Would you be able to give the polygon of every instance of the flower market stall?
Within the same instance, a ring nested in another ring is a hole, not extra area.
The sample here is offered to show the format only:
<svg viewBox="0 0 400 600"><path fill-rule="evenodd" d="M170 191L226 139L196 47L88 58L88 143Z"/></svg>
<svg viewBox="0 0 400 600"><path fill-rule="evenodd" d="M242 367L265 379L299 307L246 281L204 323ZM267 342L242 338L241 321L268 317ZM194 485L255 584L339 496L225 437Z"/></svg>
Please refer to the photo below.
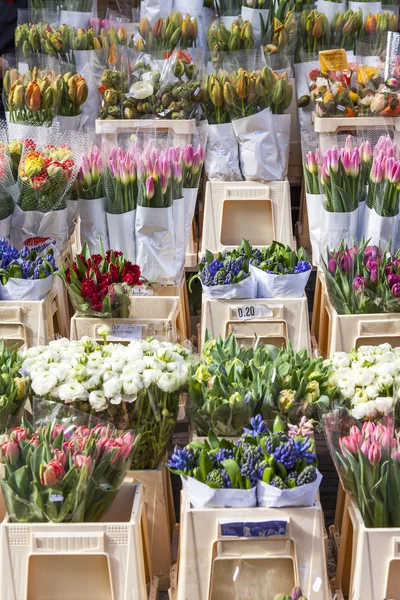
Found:
<svg viewBox="0 0 400 600"><path fill-rule="evenodd" d="M0 554L0 600L146 600L337 600L400 600L399 540L400 230L400 37L398 1L299 0L125 0L30 0L3 26L13 46L3 46L0 22Z"/></svg>

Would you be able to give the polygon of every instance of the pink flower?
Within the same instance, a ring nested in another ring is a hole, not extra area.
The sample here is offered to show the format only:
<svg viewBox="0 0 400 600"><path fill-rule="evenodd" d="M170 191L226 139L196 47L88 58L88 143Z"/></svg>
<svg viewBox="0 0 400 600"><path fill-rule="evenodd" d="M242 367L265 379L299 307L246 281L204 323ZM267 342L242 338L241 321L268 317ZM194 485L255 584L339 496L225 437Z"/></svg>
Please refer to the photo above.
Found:
<svg viewBox="0 0 400 600"><path fill-rule="evenodd" d="M400 284L398 283L397 283L393 285L391 289L391 292L394 297L400 297Z"/></svg>
<svg viewBox="0 0 400 600"><path fill-rule="evenodd" d="M18 427L11 432L11 438L19 442L27 439L29 433L27 429Z"/></svg>
<svg viewBox="0 0 400 600"><path fill-rule="evenodd" d="M368 280L361 276L357 276L353 281L353 288L355 292L359 294L363 293L365 288L368 288Z"/></svg>
<svg viewBox="0 0 400 600"><path fill-rule="evenodd" d="M361 446L361 450L366 457L368 457L370 447L372 445L370 440L368 439L366 439Z"/></svg>
<svg viewBox="0 0 400 600"><path fill-rule="evenodd" d="M96 436L105 437L107 434L107 428L106 426L96 425L93 430L93 434Z"/></svg>
<svg viewBox="0 0 400 600"><path fill-rule="evenodd" d="M92 472L93 466L93 462L91 457L83 454L77 454L73 455L73 462L79 472L84 467L87 471L89 476Z"/></svg>
<svg viewBox="0 0 400 600"><path fill-rule="evenodd" d="M87 438L90 434L90 429L84 426L78 426L75 432L74 437L83 438Z"/></svg>
<svg viewBox="0 0 400 600"><path fill-rule="evenodd" d="M184 157L185 167L187 168L191 168L192 164L193 164L194 152L193 146L190 143L185 149L184 153Z"/></svg>
<svg viewBox="0 0 400 600"><path fill-rule="evenodd" d="M394 447L392 451L391 456L394 461L396 461L400 462L400 451L398 447Z"/></svg>
<svg viewBox="0 0 400 600"><path fill-rule="evenodd" d="M53 459L45 466L42 465L40 469L40 478L41 484L48 487L53 486L60 482L64 478L65 474L65 470L62 464L55 459Z"/></svg>
<svg viewBox="0 0 400 600"><path fill-rule="evenodd" d="M55 424L52 429L52 441L55 441L59 434L65 430L65 427L59 424Z"/></svg>
<svg viewBox="0 0 400 600"><path fill-rule="evenodd" d="M400 283L400 275L399 275L393 273L389 273L387 276L387 278L388 284L390 288L394 286L395 285Z"/></svg>
<svg viewBox="0 0 400 600"><path fill-rule="evenodd" d="M348 436L342 437L344 438L339 439L339 444L342 452L345 457L347 456L345 449L347 449L351 454L356 455L357 455L359 444L357 443L358 441L356 437Z"/></svg>
<svg viewBox="0 0 400 600"><path fill-rule="evenodd" d="M373 436L375 429L375 425L372 421L368 421L363 424L362 429L362 435L365 440L369 440L373 438Z"/></svg>
<svg viewBox="0 0 400 600"><path fill-rule="evenodd" d="M57 449L53 449L53 455L54 459L60 463L61 463L64 468L66 467L67 459L65 452L61 450Z"/></svg>
<svg viewBox="0 0 400 600"><path fill-rule="evenodd" d="M389 453L391 449L396 442L395 440L389 432L387 429L382 435L380 439L380 443L385 452Z"/></svg>
<svg viewBox="0 0 400 600"><path fill-rule="evenodd" d="M6 459L6 461L10 461L11 458L16 459L14 460L18 459L20 452L20 448L18 442L12 439L9 440L2 443L1 448L1 454L0 452L1 457Z"/></svg>
<svg viewBox="0 0 400 600"><path fill-rule="evenodd" d="M370 464L374 466L380 463L382 456L381 447L379 443L378 442L374 442L371 446L368 453L368 457Z"/></svg>
<svg viewBox="0 0 400 600"><path fill-rule="evenodd" d="M386 427L380 424L378 424L375 428L374 435L373 437L374 441L379 441L384 433L386 432Z"/></svg>
<svg viewBox="0 0 400 600"><path fill-rule="evenodd" d="M351 272L353 263L352 258L348 255L346 254L341 257L340 262L340 267L341 271L345 274L347 274Z"/></svg>
<svg viewBox="0 0 400 600"><path fill-rule="evenodd" d="M150 200L153 198L155 191L154 181L153 177L148 177L147 181L146 182L146 191L147 199Z"/></svg>
<svg viewBox="0 0 400 600"><path fill-rule="evenodd" d="M334 258L330 258L328 262L328 269L331 274L331 275L335 275L337 267L337 263L335 259Z"/></svg>

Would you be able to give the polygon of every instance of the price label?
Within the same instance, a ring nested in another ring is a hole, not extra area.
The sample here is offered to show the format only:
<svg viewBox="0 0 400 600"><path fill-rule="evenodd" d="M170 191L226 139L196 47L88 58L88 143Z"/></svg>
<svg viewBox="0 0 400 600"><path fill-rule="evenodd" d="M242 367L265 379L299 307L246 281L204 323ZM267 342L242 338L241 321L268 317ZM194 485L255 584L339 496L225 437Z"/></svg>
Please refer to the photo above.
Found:
<svg viewBox="0 0 400 600"><path fill-rule="evenodd" d="M131 296L141 296L139 297L148 296L154 296L154 290L150 288L139 286L140 287L135 287L131 289Z"/></svg>
<svg viewBox="0 0 400 600"><path fill-rule="evenodd" d="M288 526L288 519L283 518L279 520L262 521L236 522L220 521L220 532L222 537L241 537L252 538L250 537L264 538L274 536L281 536L286 535Z"/></svg>
<svg viewBox="0 0 400 600"><path fill-rule="evenodd" d="M258 318L269 317L273 316L273 312L271 308L266 305L262 305L256 304L258 305L245 305L237 307L237 318L242 321L250 320Z"/></svg>
<svg viewBox="0 0 400 600"><path fill-rule="evenodd" d="M110 330L110 334L108 337L108 341L123 341L127 340L129 341L142 339L142 325L120 325L111 325Z"/></svg>

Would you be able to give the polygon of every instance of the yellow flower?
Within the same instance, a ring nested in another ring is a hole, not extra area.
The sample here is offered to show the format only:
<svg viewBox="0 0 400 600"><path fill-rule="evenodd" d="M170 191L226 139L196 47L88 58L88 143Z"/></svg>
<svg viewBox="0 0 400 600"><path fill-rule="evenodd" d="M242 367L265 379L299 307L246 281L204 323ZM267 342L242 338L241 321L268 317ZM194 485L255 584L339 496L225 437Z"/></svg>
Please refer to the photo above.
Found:
<svg viewBox="0 0 400 600"><path fill-rule="evenodd" d="M43 170L45 165L44 160L41 154L37 152L29 152L22 161L19 168L19 175L22 177L27 177L31 178L39 174Z"/></svg>
<svg viewBox="0 0 400 600"><path fill-rule="evenodd" d="M357 82L361 85L367 85L370 79L377 75L379 73L379 69L377 68L365 65L361 65L357 68L357 72L356 76Z"/></svg>

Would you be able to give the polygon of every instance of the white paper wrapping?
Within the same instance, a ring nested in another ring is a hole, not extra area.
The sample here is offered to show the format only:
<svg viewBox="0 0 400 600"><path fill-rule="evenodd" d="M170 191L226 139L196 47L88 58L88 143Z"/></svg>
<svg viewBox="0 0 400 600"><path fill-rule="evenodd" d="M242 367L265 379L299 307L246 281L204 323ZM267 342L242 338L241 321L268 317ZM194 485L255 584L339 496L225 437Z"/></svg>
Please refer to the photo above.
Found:
<svg viewBox="0 0 400 600"><path fill-rule="evenodd" d="M51 275L45 279L33 280L27 280L16 278L10 278L5 286L0 283L0 300L5 301L40 301L48 294L51 289L54 282L54 275Z"/></svg>
<svg viewBox="0 0 400 600"><path fill-rule="evenodd" d="M239 164L239 149L232 123L218 125L209 125L208 130L208 137L205 155L205 169L209 180L238 181L242 181L242 177Z"/></svg>
<svg viewBox="0 0 400 600"><path fill-rule="evenodd" d="M40 134L41 126L30 125L22 123L18 123L10 122L9 119L8 113L6 113L6 118L8 129L8 136L10 140L17 139L31 139L37 140Z"/></svg>
<svg viewBox="0 0 400 600"><path fill-rule="evenodd" d="M141 18L147 17L153 25L157 19L161 16L163 18L167 17L173 9L173 0L142 0L141 5ZM187 11L189 8L187 6Z"/></svg>
<svg viewBox="0 0 400 600"><path fill-rule="evenodd" d="M198 188L183 188L184 206L184 243L185 253L187 248L190 237L192 226L192 224L195 212L198 190Z"/></svg>
<svg viewBox="0 0 400 600"><path fill-rule="evenodd" d="M390 240L396 249L399 245L399 241L396 238L397 229L399 220L399 215L392 217L382 217L373 209L366 207L365 209L364 216L363 235L365 240L370 240L370 244L375 245L382 245L386 250Z"/></svg>
<svg viewBox="0 0 400 600"><path fill-rule="evenodd" d="M350 213L339 213L329 212L322 208L322 217L321 221L322 225L320 243L320 251L323 256L325 256L327 247L332 250L338 248L342 240L343 241L352 246L354 242L357 242L358 226L358 208L354 211Z"/></svg>
<svg viewBox="0 0 400 600"><path fill-rule="evenodd" d="M225 27L229 30L229 29L233 23L237 20L238 17L236 16L225 16L225 15L220 17L220 22L224 23Z"/></svg>
<svg viewBox="0 0 400 600"><path fill-rule="evenodd" d="M151 208L138 206L136 218L136 234L137 264L140 266L143 276L152 282L164 283L169 284L173 283L178 279L179 275L176 271L176 261L174 225L173 216L173 210L172 206L167 208Z"/></svg>
<svg viewBox="0 0 400 600"><path fill-rule="evenodd" d="M67 208L62 210L45 213L37 211L22 211L20 207L16 205L11 220L11 243L17 248L22 248L26 239L34 237L38 237L55 240L56 244L56 253L61 253L67 245L68 237Z"/></svg>
<svg viewBox="0 0 400 600"><path fill-rule="evenodd" d="M26 74L28 71L29 73L29 64L25 62L18 62L18 70L19 74Z"/></svg>
<svg viewBox="0 0 400 600"><path fill-rule="evenodd" d="M136 262L136 239L135 235L136 209L127 213L119 214L106 214L109 238L109 247L114 250L123 252L126 258L135 264Z"/></svg>
<svg viewBox="0 0 400 600"><path fill-rule="evenodd" d="M59 123L60 133L63 133L69 131L81 131L81 124L82 114L74 116L62 116L58 115L55 120Z"/></svg>
<svg viewBox="0 0 400 600"><path fill-rule="evenodd" d="M101 237L105 250L110 249L107 223L106 212L106 207L107 199L104 197L97 199L89 200L79 199L80 228L81 242L82 246L87 241L91 253L99 253L99 238Z"/></svg>
<svg viewBox="0 0 400 600"><path fill-rule="evenodd" d="M73 232L74 232L77 220L79 204L78 200L67 200L67 214L68 234L70 238Z"/></svg>
<svg viewBox="0 0 400 600"><path fill-rule="evenodd" d="M96 119L100 116L101 102L101 98L91 67L91 56L93 51L88 51L88 56L81 58L77 57L77 61L81 60L83 64L80 64L79 71L86 81L88 88L88 97L85 103L80 107L82 116L81 127L83 127L87 130L94 129Z"/></svg>
<svg viewBox="0 0 400 600"><path fill-rule="evenodd" d="M188 3L188 0L174 0L173 7L173 11L180 11L184 17L187 12L193 17L197 17L202 16L203 12L203 6L204 0L191 0Z"/></svg>
<svg viewBox="0 0 400 600"><path fill-rule="evenodd" d="M282 164L282 170L278 179L283 179L288 175L289 156L291 136L291 114L273 115L273 122Z"/></svg>
<svg viewBox="0 0 400 600"><path fill-rule="evenodd" d="M210 286L202 286L204 294L209 298L222 300L235 299L253 299L257 297L257 282L255 278L254 273L250 271L250 276L241 282L233 284Z"/></svg>
<svg viewBox="0 0 400 600"><path fill-rule="evenodd" d="M14 202L17 202L19 198L19 187L17 182L7 188L7 191L9 195L13 198Z"/></svg>
<svg viewBox="0 0 400 600"><path fill-rule="evenodd" d="M181 199L177 199L173 201L173 211L174 229L175 237L176 259L176 268L178 272L184 268L186 256L185 235L185 200L183 196Z"/></svg>
<svg viewBox="0 0 400 600"><path fill-rule="evenodd" d="M182 484L185 491L190 501L195 508L214 507L238 508L255 507L257 503L255 487L248 490L234 489L215 489L211 488L205 484L200 482L193 478L185 476L181 476Z"/></svg>
<svg viewBox="0 0 400 600"><path fill-rule="evenodd" d="M240 167L245 180L266 181L275 181L282 178L283 166L280 151L277 140L273 123L273 116L269 108L267 108L257 114L233 121L232 125L239 144Z"/></svg>
<svg viewBox="0 0 400 600"><path fill-rule="evenodd" d="M311 269L306 272L295 274L280 275L267 273L256 267L250 266L251 273L253 273L257 283L257 298L302 298L311 273Z"/></svg>
<svg viewBox="0 0 400 600"><path fill-rule="evenodd" d="M369 13L374 15L378 13L382 12L382 2L358 2L349 0L349 9L355 11L353 12L358 12L359 8L361 8L364 22Z"/></svg>
<svg viewBox="0 0 400 600"><path fill-rule="evenodd" d="M93 12L74 11L66 10L60 10L60 24L63 25L63 24L72 26L78 28L82 28L87 29L90 24L90 21L94 16Z"/></svg>
<svg viewBox="0 0 400 600"><path fill-rule="evenodd" d="M251 23L253 30L253 34L255 45L255 47L262 45L262 33L261 18L263 21L265 31L268 20L269 14L269 9L256 9L242 6L241 13L243 20L247 20Z"/></svg>
<svg viewBox="0 0 400 600"><path fill-rule="evenodd" d="M82 75L82 71L86 65L90 64L92 55L97 51L94 50L74 50L75 63L77 72L81 73Z"/></svg>
<svg viewBox="0 0 400 600"><path fill-rule="evenodd" d="M321 472L317 471L317 478L315 482L291 489L281 490L265 483L260 481L257 482L257 497L258 505L262 507L269 508L298 507L310 507L314 505L317 497L322 478Z"/></svg>
<svg viewBox="0 0 400 600"><path fill-rule="evenodd" d="M0 220L0 238L6 238L8 241L10 238L10 233L11 221L12 215L10 215L4 219Z"/></svg>
<svg viewBox="0 0 400 600"><path fill-rule="evenodd" d="M330 24L334 17L337 12L346 12L346 1L336 2L331 2L328 0L317 0L317 11L324 13Z"/></svg>
<svg viewBox="0 0 400 600"><path fill-rule="evenodd" d="M321 222L323 202L321 194L310 194L306 193L306 199L309 230L312 249L312 262L314 266L319 266L320 254L319 244L321 232Z"/></svg>
<svg viewBox="0 0 400 600"><path fill-rule="evenodd" d="M365 213L367 205L367 203L365 200L359 203L358 226L358 239L361 240L363 236L364 225Z"/></svg>

